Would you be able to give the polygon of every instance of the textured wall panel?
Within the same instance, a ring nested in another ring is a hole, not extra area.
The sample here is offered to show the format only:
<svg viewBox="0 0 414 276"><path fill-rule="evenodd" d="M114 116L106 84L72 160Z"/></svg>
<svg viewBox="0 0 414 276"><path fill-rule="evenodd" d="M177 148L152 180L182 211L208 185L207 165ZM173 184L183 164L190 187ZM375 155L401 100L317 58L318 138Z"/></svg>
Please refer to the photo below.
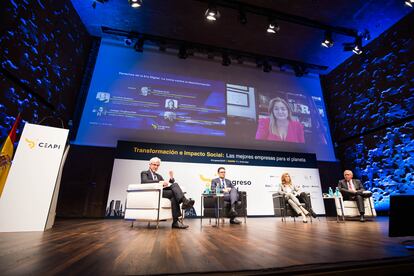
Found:
<svg viewBox="0 0 414 276"><path fill-rule="evenodd" d="M89 50L91 39L69 0L57 1L26 1L6 0L0 2L0 15L2 23L2 35L0 39L1 69L3 69L0 99L0 141L4 141L5 133L9 130L11 118L22 112L24 121L35 123L40 121L43 117L53 115L61 117L66 123L73 115L76 97L82 80L83 71Z"/></svg>
<svg viewBox="0 0 414 276"><path fill-rule="evenodd" d="M411 13L382 35L367 46L361 56L354 56L343 63L330 73L322 78L322 82L331 122L331 127L334 141L337 145L337 156L342 162L343 168L352 169L357 177L362 179L366 187L374 192L376 206L380 210L387 210L389 206L389 195L396 193L414 193L413 171L414 167L414 35L414 13Z"/></svg>

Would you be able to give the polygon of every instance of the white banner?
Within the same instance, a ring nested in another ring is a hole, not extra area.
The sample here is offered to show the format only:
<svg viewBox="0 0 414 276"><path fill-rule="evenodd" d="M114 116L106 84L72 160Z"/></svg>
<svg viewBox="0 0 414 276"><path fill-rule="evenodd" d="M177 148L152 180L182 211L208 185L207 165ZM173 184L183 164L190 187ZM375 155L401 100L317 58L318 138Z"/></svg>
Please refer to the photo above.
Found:
<svg viewBox="0 0 414 276"><path fill-rule="evenodd" d="M61 162L69 130L26 123L22 133L3 193L0 199L0 232L23 231L44 231L46 226L48 216L52 203L52 199Z"/></svg>
<svg viewBox="0 0 414 276"><path fill-rule="evenodd" d="M194 207L197 215L200 215L200 196L212 179L217 177L217 171L218 167L222 166L226 168L226 178L235 182L239 190L247 192L247 211L248 215L274 215L272 194L276 192L281 182L281 175L286 172L290 174L293 183L301 186L302 191L311 193L312 204L314 211L318 214L325 214L318 169L312 168L297 168L281 167L228 165L195 163L173 162L166 161L162 162L158 172L166 179L168 178L168 171L173 170L175 179L186 193L186 196L195 199L196 202ZM140 183L140 173L144 170L148 170L149 160L137 160L115 159L112 175L107 207L107 216L121 215L124 210L127 186L130 184L136 184Z"/></svg>

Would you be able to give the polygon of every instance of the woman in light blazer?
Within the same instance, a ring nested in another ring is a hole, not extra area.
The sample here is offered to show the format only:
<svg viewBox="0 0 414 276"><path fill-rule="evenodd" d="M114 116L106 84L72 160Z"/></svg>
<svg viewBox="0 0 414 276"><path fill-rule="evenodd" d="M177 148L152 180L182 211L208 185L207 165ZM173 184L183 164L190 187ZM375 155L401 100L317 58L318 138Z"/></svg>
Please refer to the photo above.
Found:
<svg viewBox="0 0 414 276"><path fill-rule="evenodd" d="M281 177L281 183L279 189L279 193L283 195L290 205L295 211L297 214L302 216L303 222L303 223L307 223L307 216L309 213L301 204L298 198L296 197L300 195L300 187L292 184L292 182L289 174L288 173L284 173Z"/></svg>

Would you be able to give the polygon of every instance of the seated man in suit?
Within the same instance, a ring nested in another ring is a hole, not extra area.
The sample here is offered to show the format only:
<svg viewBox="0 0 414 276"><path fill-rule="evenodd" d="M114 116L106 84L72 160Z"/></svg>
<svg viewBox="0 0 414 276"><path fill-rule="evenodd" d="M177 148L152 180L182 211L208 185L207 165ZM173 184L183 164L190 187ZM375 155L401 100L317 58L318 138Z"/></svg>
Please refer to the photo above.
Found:
<svg viewBox="0 0 414 276"><path fill-rule="evenodd" d="M141 172L141 183L157 183L163 180L163 192L162 196L171 200L171 202L173 221L172 228L184 229L188 228L188 225L185 225L179 221L179 217L181 216L180 203L183 203L183 209L191 208L194 204L194 200L186 198L179 185L175 181L173 175L173 171L169 171L169 180L165 182L163 178L160 174L156 173L160 165L161 161L158 157L152 157L149 162L149 170Z"/></svg>
<svg viewBox="0 0 414 276"><path fill-rule="evenodd" d="M225 174L226 172L224 167L219 167L218 169L218 173L219 177L212 180L211 185L211 190L213 193L217 190L216 189L217 184L221 189L220 189L224 194L224 200L230 202L231 206L230 213L230 223L233 224L238 224L242 223L240 221L236 219L237 213L235 209L236 206L235 206L239 199L238 198L238 192L236 188L233 183L229 180L225 178Z"/></svg>
<svg viewBox="0 0 414 276"><path fill-rule="evenodd" d="M349 170L344 170L344 179L340 180L338 184L338 187L345 201L346 200L352 200L356 201L360 215L360 221L363 222L365 221L364 216L365 212L364 203L364 198L372 197L372 193L365 191L364 187L359 179L353 179L353 173Z"/></svg>

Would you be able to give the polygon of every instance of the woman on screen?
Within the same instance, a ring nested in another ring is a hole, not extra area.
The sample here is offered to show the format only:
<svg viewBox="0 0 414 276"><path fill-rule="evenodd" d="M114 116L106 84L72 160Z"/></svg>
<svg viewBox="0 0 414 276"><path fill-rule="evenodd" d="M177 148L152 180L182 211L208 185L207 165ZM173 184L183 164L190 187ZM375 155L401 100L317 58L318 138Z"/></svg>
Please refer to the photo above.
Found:
<svg viewBox="0 0 414 276"><path fill-rule="evenodd" d="M305 216L309 215L309 211L304 208L301 204L299 200L300 197L304 197L308 198L306 194L307 193L301 193L300 191L300 187L292 184L292 182L289 174L288 173L284 173L281 177L281 183L279 189L279 194L282 194L289 204L295 211L297 214L302 216L304 224L305 223L307 223L307 217ZM312 210L312 215L314 214ZM315 216L316 218L316 213Z"/></svg>
<svg viewBox="0 0 414 276"><path fill-rule="evenodd" d="M281 98L277 97L271 100L268 107L269 117L263 118L259 118L258 126L256 134L256 139L261 140L278 141L282 141L300 143L304 143L304 132L303 125L299 122L292 120L292 113L289 106L287 102Z"/></svg>

